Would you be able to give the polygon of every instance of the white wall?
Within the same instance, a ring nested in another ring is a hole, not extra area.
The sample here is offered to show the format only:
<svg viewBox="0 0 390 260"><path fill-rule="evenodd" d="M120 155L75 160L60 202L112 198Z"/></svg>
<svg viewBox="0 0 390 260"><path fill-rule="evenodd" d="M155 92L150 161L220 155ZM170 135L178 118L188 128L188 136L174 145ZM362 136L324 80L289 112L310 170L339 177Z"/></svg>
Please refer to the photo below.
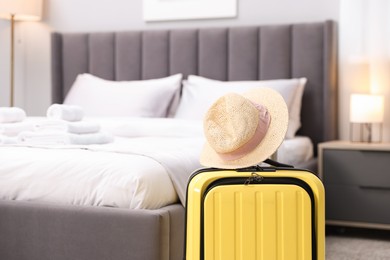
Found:
<svg viewBox="0 0 390 260"><path fill-rule="evenodd" d="M68 32L85 31L99 31L145 29L191 27L222 26L231 26L301 22L322 21L328 19L338 20L339 12L339 0L246 0L238 0L238 18L228 19L177 21L145 23L142 18L142 0L44 0L44 16L42 22L19 22L16 27L16 76L15 80L16 94L16 105L24 108L29 115L44 115L46 110L50 103L50 31ZM0 106L8 106L9 84L9 21L0 20Z"/></svg>

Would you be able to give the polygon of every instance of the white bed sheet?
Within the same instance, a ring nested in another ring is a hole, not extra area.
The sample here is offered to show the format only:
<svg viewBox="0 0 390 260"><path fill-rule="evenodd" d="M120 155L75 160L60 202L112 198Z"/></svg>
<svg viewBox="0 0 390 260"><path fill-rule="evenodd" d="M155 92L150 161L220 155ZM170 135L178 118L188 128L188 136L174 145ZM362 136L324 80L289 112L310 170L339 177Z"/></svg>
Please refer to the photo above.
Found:
<svg viewBox="0 0 390 260"><path fill-rule="evenodd" d="M307 161L313 158L313 144L310 138L305 136L296 136L293 138L284 140L284 141L279 148L277 154L277 160L282 163L289 164L295 166Z"/></svg>
<svg viewBox="0 0 390 260"><path fill-rule="evenodd" d="M188 176L195 170L200 167L198 160L203 141L200 130L193 132L196 128L201 129L199 122L173 120L110 119L102 122L102 127L106 129L117 130L124 126L128 127L132 125L137 126L137 131L143 127L157 129L163 122L163 126L155 135L151 133L145 137L136 137L130 138L116 137L113 143L102 145L39 145L35 144L30 146L12 145L6 145L0 146L0 199L39 201L79 205L106 206L136 209L146 208L151 209L159 208L177 201L178 197L175 185L172 181L171 174ZM180 137L174 137L176 131L180 131ZM128 135L134 136L128 128Z"/></svg>
<svg viewBox="0 0 390 260"><path fill-rule="evenodd" d="M20 147L9 147L5 150L2 146L0 153L6 152L8 156L3 156L0 160L1 167L0 184L0 199L36 201L43 201L79 205L106 206L128 208L158 208L176 200L176 195L171 181L160 164L149 158L143 156L103 153L93 153L87 150L69 149L63 149L57 150ZM165 189L159 189L160 184ZM143 173L138 175L133 173Z"/></svg>
<svg viewBox="0 0 390 260"><path fill-rule="evenodd" d="M198 160L204 141L201 121L182 120L178 119L112 118L99 118L103 130L113 133L116 137L113 143L101 145L73 145L67 146L34 145L30 146L10 145L0 146L0 199L36 201L81 205L117 207L135 209L156 209L175 202L179 199L183 204L185 200L185 191L188 178L192 172L201 167ZM313 154L313 145L308 137L297 137L284 141L278 151L278 161L294 165L312 158ZM41 117L28 120L36 121L43 120ZM89 118L90 122L98 119Z"/></svg>

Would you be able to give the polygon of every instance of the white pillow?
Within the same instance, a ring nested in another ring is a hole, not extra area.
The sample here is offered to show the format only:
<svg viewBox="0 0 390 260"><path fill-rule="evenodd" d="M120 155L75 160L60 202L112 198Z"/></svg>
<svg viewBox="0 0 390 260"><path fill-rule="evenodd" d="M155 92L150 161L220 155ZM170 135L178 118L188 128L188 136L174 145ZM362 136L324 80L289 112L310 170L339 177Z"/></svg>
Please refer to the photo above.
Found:
<svg viewBox="0 0 390 260"><path fill-rule="evenodd" d="M111 81L99 78L90 74L79 74L64 101L64 104L77 105L83 107L85 116L112 117L121 117L125 116L140 117L165 117L169 106L176 92L180 91L181 82L182 78L182 74L178 74L163 78L146 80L132 81Z"/></svg>
<svg viewBox="0 0 390 260"><path fill-rule="evenodd" d="M208 109L216 99L230 92L242 93L257 87L269 87L279 92L285 100L289 111L289 126L286 134L286 138L293 138L301 125L300 115L301 107L301 102L307 78L269 80L259 81L227 81L227 82L209 79L200 76L190 75L187 81L184 81L181 99L174 118L202 119Z"/></svg>

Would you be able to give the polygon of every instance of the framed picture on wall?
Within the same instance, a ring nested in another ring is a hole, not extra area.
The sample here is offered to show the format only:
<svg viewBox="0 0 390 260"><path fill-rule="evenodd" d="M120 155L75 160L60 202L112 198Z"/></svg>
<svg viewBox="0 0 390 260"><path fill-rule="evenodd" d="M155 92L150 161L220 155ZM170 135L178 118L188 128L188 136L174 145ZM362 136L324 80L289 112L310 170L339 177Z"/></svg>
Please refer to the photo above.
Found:
<svg viewBox="0 0 390 260"><path fill-rule="evenodd" d="M237 16L237 0L143 0L143 16L145 21L156 21L179 20L203 19L224 18L232 18Z"/></svg>

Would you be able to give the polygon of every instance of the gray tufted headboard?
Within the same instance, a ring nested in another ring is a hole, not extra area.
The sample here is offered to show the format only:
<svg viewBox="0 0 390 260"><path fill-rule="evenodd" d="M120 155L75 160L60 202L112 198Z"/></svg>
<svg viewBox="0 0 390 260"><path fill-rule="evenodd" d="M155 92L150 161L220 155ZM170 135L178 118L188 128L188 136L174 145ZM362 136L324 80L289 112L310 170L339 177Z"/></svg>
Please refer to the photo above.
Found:
<svg viewBox="0 0 390 260"><path fill-rule="evenodd" d="M302 126L298 134L310 136L314 143L336 138L337 132L337 27L334 21L325 22L278 25L251 26L243 27L132 31L92 33L52 33L52 102L61 103L78 74L87 72L109 80L136 80L162 77L181 72L186 76L192 74L220 80L258 80L303 77L309 78L304 93L302 108Z"/></svg>

